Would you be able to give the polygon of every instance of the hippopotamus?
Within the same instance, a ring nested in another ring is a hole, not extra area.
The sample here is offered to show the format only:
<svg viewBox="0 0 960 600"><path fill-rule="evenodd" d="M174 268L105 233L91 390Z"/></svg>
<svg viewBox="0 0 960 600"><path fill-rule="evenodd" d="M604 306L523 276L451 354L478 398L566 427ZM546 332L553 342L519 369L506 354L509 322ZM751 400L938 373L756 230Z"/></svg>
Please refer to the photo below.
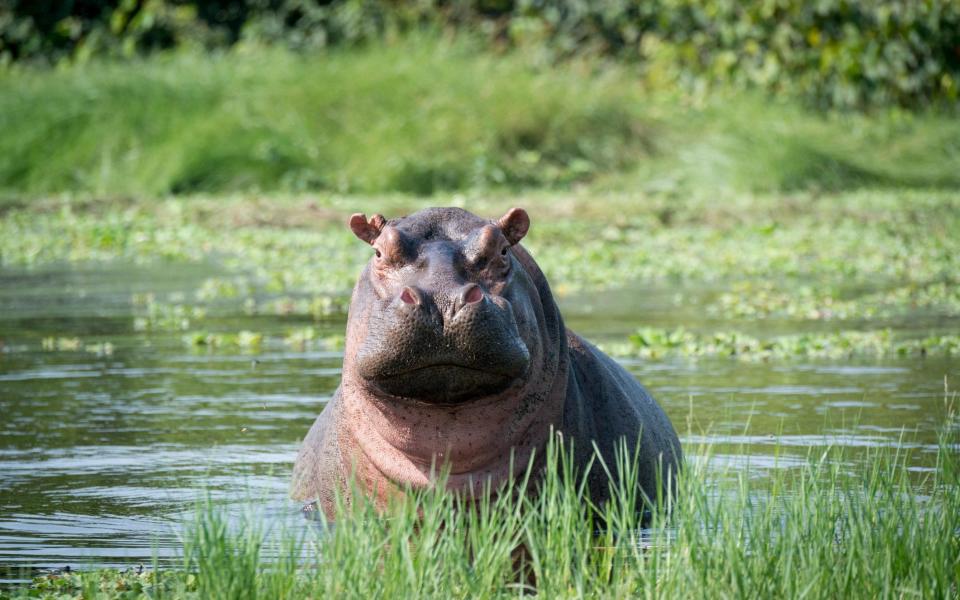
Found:
<svg viewBox="0 0 960 600"><path fill-rule="evenodd" d="M566 327L543 272L520 243L531 225L527 211L514 207L497 220L484 219L460 208L429 208L401 218L387 220L381 215L352 214L348 223L355 236L372 247L373 254L357 280L349 307L341 383L307 434L295 462L292 498L316 504L332 518L336 493L359 488L381 508L404 490L432 486L443 464L447 489L465 493L497 488L529 468L542 468L545 445L552 434L572 442L574 466L586 473L591 501L602 503L608 499L610 476L617 477L615 451L621 445L640 458L639 484L648 498L663 497L681 463L679 439L668 417L641 384L620 365ZM596 451L611 473L590 464Z"/></svg>

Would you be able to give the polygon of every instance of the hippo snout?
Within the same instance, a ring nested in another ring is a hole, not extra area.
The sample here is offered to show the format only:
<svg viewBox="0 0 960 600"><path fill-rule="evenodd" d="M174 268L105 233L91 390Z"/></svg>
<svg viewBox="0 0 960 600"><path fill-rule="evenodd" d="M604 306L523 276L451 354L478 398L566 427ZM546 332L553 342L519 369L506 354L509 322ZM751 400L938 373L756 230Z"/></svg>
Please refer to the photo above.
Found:
<svg viewBox="0 0 960 600"><path fill-rule="evenodd" d="M485 295L480 286L474 283L467 283L457 288L442 301L438 302L435 295L428 294L416 286L405 286L399 295L400 306L398 308L403 311L421 311L430 312L430 308L436 308L436 317L448 324L464 309L474 308L485 300Z"/></svg>
<svg viewBox="0 0 960 600"><path fill-rule="evenodd" d="M476 284L467 283L440 298L415 286L405 286L398 297L381 307L381 318L371 321L367 334L356 356L358 372L364 379L391 395L433 402L452 402L485 396L501 391L526 374L530 361L530 353L518 331L509 302L503 299L496 302Z"/></svg>

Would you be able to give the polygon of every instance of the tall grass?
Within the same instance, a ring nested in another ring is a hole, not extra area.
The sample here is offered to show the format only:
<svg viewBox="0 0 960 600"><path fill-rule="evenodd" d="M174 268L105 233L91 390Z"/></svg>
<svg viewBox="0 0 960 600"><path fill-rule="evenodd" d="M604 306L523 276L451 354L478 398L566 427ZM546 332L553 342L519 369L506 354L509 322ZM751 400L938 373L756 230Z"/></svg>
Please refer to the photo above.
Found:
<svg viewBox="0 0 960 600"><path fill-rule="evenodd" d="M494 54L462 37L453 42L428 36L307 56L246 45L224 53L185 52L126 62L98 62L49 70L23 68L0 71L0 193L8 196L71 192L117 195L149 195L240 190L432 193L436 191L494 187L563 186L580 181L609 180L620 189L679 187L792 190L812 187L829 189L884 185L959 186L960 123L955 115L895 113L825 118L762 97L718 95L703 102L665 90L645 90L631 67L587 60L548 68L519 53Z"/></svg>
<svg viewBox="0 0 960 600"><path fill-rule="evenodd" d="M483 184L547 183L578 177L593 169L612 169L635 157L645 137L636 88L621 77L589 77L585 86L575 69L534 73L521 59L478 55L471 44L408 39L400 45L303 57L277 50L252 48L222 55L177 54L134 63L109 63L50 72L18 72L0 78L4 92L0 97L0 188L39 193L62 190L139 194L238 189L323 189L363 191L396 190L419 194Z"/></svg>
<svg viewBox="0 0 960 600"><path fill-rule="evenodd" d="M636 510L637 486L622 484L612 487L613 501L603 506L593 506L572 471L562 444L550 443L543 480L522 479L499 495L465 499L434 489L409 493L381 515L363 496L352 502L339 499L336 524L286 533L274 559L265 560L263 531L255 518L231 529L220 510L205 504L186 533L182 569L115 576L125 590L160 597L275 598L333 597L382 598L440 597L501 598L535 593L544 598L625 597L670 598L780 597L793 598L956 598L960 571L960 469L957 453L960 428L952 410L939 439L934 468L917 471L911 449L876 448L854 458L838 448L812 452L802 466L774 469L769 478L757 478L751 472L711 466L711 448L687 448L693 458L678 477L676 499L662 498L649 503L646 518ZM88 572L60 580L59 592L85 587L92 595L119 596L117 583L103 572ZM623 451L617 460L628 475L637 462Z"/></svg>

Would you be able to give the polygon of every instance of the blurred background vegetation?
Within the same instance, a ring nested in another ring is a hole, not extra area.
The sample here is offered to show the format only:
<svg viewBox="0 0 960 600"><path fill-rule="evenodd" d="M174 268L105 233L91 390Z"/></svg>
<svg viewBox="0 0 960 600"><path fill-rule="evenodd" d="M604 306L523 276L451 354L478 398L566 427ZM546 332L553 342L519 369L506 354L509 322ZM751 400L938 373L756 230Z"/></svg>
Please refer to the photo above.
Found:
<svg viewBox="0 0 960 600"><path fill-rule="evenodd" d="M614 0L594 3L581 0L262 0L225 1L117 0L17 0L0 11L0 56L5 61L86 60L95 56L130 56L173 47L221 48L248 41L282 45L296 50L363 45L424 29L475 32L492 48L533 48L550 62L580 55L614 57L637 64L648 77L696 86L720 82L797 95L821 106L861 107L894 104L910 107L957 98L960 73L960 4L953 0L816 0Z"/></svg>
<svg viewBox="0 0 960 600"><path fill-rule="evenodd" d="M161 194L244 190L357 193L399 192L420 195L468 189L567 186L580 181L607 187L668 191L722 187L762 191L839 190L860 187L956 187L960 181L960 129L955 118L960 79L960 3L955 0L848 1L844 0L608 0L246 0L241 2L148 0L43 0L0 3L0 192L4 197L74 191L102 194Z"/></svg>

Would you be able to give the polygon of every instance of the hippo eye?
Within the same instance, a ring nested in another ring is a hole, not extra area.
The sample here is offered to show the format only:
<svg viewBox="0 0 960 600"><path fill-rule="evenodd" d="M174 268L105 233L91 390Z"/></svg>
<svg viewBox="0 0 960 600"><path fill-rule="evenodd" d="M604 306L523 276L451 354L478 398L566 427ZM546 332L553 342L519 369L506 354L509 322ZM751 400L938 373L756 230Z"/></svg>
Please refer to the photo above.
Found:
<svg viewBox="0 0 960 600"><path fill-rule="evenodd" d="M505 246L502 250L501 253L501 255L506 256L508 251L508 247Z"/></svg>

